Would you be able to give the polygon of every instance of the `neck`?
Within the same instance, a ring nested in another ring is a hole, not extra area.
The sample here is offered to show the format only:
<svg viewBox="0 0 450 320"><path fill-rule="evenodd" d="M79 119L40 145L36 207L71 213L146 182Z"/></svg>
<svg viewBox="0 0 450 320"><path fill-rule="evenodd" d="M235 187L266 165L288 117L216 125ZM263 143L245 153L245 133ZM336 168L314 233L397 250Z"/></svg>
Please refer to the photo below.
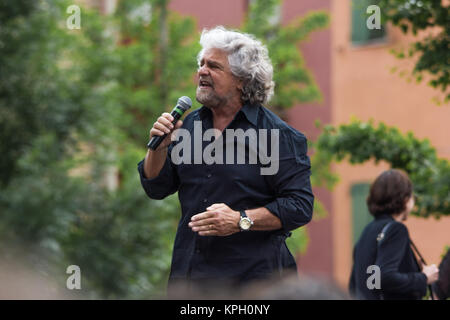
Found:
<svg viewBox="0 0 450 320"><path fill-rule="evenodd" d="M235 104L223 106L212 108L210 108L212 112L213 116L213 122L214 128L218 129L221 131L223 131L233 119L236 114L242 107L242 103L235 103Z"/></svg>
<svg viewBox="0 0 450 320"><path fill-rule="evenodd" d="M403 222L404 220L404 213L400 213L398 214L392 215L392 217L395 221L399 222Z"/></svg>

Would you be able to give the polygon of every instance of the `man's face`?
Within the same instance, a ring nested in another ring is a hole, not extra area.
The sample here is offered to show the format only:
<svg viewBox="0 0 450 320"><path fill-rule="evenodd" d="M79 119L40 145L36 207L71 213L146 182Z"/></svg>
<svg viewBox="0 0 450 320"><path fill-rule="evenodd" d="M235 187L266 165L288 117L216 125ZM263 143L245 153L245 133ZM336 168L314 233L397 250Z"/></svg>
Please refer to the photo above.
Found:
<svg viewBox="0 0 450 320"><path fill-rule="evenodd" d="M225 106L231 103L241 103L241 81L232 75L228 61L228 57L226 53L219 49L207 49L204 53L200 62L200 66L198 70L198 85L196 93L196 98L198 102L210 108L215 108Z"/></svg>

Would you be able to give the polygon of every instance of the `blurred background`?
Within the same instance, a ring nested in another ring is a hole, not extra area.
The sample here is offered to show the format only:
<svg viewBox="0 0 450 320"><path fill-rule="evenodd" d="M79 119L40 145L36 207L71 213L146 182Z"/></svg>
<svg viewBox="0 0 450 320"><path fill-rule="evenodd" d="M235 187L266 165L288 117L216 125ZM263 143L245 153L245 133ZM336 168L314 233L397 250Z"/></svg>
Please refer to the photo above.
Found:
<svg viewBox="0 0 450 320"><path fill-rule="evenodd" d="M400 168L408 172L414 184L417 203L414 215L406 222L411 236L427 262L438 264L450 244L450 98L449 1L421 0L209 0L51 0L0 0L0 280L9 285L0 287L0 298L45 298L49 297L143 299L164 297L175 233L180 213L177 195L158 201L148 199L139 182L137 163L145 156L149 130L160 113L171 110L180 95L195 97L196 56L200 48L198 41L202 29L221 25L253 34L267 45L274 67L275 95L268 107L308 137L316 199L313 222L295 231L287 243L296 256L301 276L315 276L346 290L352 263L352 248L370 218L365 203L370 183L383 171L391 167ZM74 293L66 288L67 268L70 264L80 266L82 289ZM377 11L366 12L370 4L379 6L380 29L370 29L366 24ZM192 110L201 106L195 101Z"/></svg>

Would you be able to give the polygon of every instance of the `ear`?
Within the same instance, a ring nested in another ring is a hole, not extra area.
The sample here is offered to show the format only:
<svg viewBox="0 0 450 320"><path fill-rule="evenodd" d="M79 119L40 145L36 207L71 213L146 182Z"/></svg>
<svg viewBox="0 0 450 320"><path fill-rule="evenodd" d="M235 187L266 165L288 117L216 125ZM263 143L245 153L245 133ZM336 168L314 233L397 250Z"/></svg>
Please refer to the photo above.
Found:
<svg viewBox="0 0 450 320"><path fill-rule="evenodd" d="M238 80L237 87L238 90L241 91L243 90L244 82L243 80Z"/></svg>

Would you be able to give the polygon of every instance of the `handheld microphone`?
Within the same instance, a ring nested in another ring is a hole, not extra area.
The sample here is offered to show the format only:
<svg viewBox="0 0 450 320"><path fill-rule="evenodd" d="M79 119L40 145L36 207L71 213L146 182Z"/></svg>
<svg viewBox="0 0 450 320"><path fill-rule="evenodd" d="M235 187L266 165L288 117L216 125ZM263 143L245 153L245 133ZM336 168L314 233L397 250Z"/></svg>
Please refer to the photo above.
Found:
<svg viewBox="0 0 450 320"><path fill-rule="evenodd" d="M184 113L186 111L192 106L192 102L190 98L186 96L182 96L184 97L179 98L177 102L177 104L172 111L171 114L174 119L172 123L174 126ZM164 136L157 136L155 135L152 137L147 145L148 148L155 151L160 144L167 136L167 134L162 135Z"/></svg>

